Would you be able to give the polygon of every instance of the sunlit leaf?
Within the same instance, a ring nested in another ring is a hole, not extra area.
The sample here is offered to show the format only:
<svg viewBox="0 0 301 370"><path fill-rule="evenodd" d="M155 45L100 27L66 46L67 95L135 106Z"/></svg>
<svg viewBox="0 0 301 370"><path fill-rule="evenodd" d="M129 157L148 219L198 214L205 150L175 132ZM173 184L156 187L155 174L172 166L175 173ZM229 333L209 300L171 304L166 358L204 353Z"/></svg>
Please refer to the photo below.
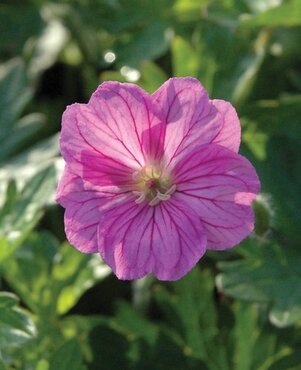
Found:
<svg viewBox="0 0 301 370"><path fill-rule="evenodd" d="M281 248L276 245L268 245L260 246L253 243L254 247L251 251L245 258L234 261L224 262L220 262L219 266L222 272L217 278L219 289L232 297L253 302L268 304L270 308L270 318L272 323L280 327L290 325L301 318L301 292L300 255L293 250L288 248ZM249 243L246 243L244 248L248 248Z"/></svg>
<svg viewBox="0 0 301 370"><path fill-rule="evenodd" d="M11 157L27 147L31 140L41 128L45 118L40 114L30 114L20 119L20 115L32 97L32 89L29 84L25 69L24 63L19 59L14 59L0 66L0 144L2 149L0 153L0 161L3 169L7 163L3 166L4 160L9 161ZM5 171L1 168L1 172ZM2 177L0 173L0 178Z"/></svg>
<svg viewBox="0 0 301 370"><path fill-rule="evenodd" d="M60 246L57 240L53 236L48 233L40 233L31 236L16 253L13 260L11 260L3 267L4 275L6 278L32 310L33 312L38 313L45 317L50 315L54 316L65 313L74 306L83 293L93 286L97 282L105 278L110 272L109 268L103 264L98 256L95 256L82 254L66 243Z"/></svg>
<svg viewBox="0 0 301 370"><path fill-rule="evenodd" d="M127 82L125 76L121 75L121 73L117 71L105 71L100 75L101 81L112 81Z"/></svg>
<svg viewBox="0 0 301 370"><path fill-rule="evenodd" d="M83 293L93 286L96 282L100 281L110 274L111 270L101 261L99 255L83 255L67 243L64 243L59 250L60 257L57 262L53 267L53 278L59 290L56 309L59 314L64 314L77 303L78 299L82 296Z"/></svg>
<svg viewBox="0 0 301 370"><path fill-rule="evenodd" d="M39 142L28 149L6 160L0 170L0 190L9 180L14 179L19 187L23 187L26 183L31 181L32 178L40 172L48 171L45 169L54 165L55 167L51 171L55 170L53 179L55 182L59 174L61 174L64 166L63 160L58 157L59 150L58 135L54 135L54 136ZM49 202L53 197L55 188L54 186L52 197L49 194Z"/></svg>
<svg viewBox="0 0 301 370"><path fill-rule="evenodd" d="M179 77L191 76L192 77L197 77L200 63L199 58L196 52L188 42L184 39L178 36L173 40L171 47L173 71L174 76Z"/></svg>
<svg viewBox="0 0 301 370"><path fill-rule="evenodd" d="M184 21L196 21L200 19L205 13L206 15L206 10L207 6L211 4L214 0L177 0L174 5L173 7L173 11L179 20Z"/></svg>
<svg viewBox="0 0 301 370"><path fill-rule="evenodd" d="M301 23L301 4L299 0L286 0L288 1L283 1L283 5L278 6L274 8L267 10L267 11L249 19L244 19L242 23L245 26L255 27L264 26L269 26L276 27L283 26L287 27L294 26L299 26Z"/></svg>
<svg viewBox="0 0 301 370"><path fill-rule="evenodd" d="M255 43L255 53L249 56L244 57L240 62L242 69L241 73L237 80L231 99L236 106L240 105L246 101L250 94L257 78L260 69L264 60L270 36L269 32L263 31L258 37Z"/></svg>
<svg viewBox="0 0 301 370"><path fill-rule="evenodd" d="M27 312L18 306L18 299L13 293L0 292L0 346L1 350L6 349L12 347L18 347L22 345L26 342L34 337L36 333L34 324L31 318Z"/></svg>
<svg viewBox="0 0 301 370"><path fill-rule="evenodd" d="M57 244L55 239L48 234L31 235L30 237L15 254L13 259L9 259L3 267L4 276L10 283L13 288L17 291L19 295L31 310L35 312L43 313L48 316L53 310L53 292L54 288L49 279L49 275L51 274L52 262L57 251Z"/></svg>
<svg viewBox="0 0 301 370"><path fill-rule="evenodd" d="M41 11L43 17L46 22L46 25L41 35L37 40L33 50L30 62L28 69L31 77L36 78L43 72L50 67L57 61L59 54L63 49L66 45L69 38L69 34L67 29L64 26L53 10L53 7L45 5L44 6Z"/></svg>
<svg viewBox="0 0 301 370"><path fill-rule="evenodd" d="M39 360L36 366L35 370L49 370L49 362L47 360L43 359Z"/></svg>
<svg viewBox="0 0 301 370"><path fill-rule="evenodd" d="M254 155L257 159L261 160L265 160L266 158L266 148L268 140L268 136L265 132L261 131L255 123L251 121L249 121L242 117L242 121L247 123L243 127L242 134L242 138L243 142L247 145L249 149Z"/></svg>
<svg viewBox="0 0 301 370"><path fill-rule="evenodd" d="M151 93L155 91L157 89L167 80L167 76L165 72L156 64L152 62L147 62L143 63L140 69L141 77L138 82L140 86L141 86L147 91Z"/></svg>
<svg viewBox="0 0 301 370"><path fill-rule="evenodd" d="M0 241L2 247L0 253L0 262L2 262L11 255L37 223L40 219L43 213L43 209L49 200L49 198L53 193L56 183L55 172L53 167L49 167L35 175L30 181L28 181L21 191L17 192L14 181L10 182L7 187L6 194L2 208L0 211Z"/></svg>

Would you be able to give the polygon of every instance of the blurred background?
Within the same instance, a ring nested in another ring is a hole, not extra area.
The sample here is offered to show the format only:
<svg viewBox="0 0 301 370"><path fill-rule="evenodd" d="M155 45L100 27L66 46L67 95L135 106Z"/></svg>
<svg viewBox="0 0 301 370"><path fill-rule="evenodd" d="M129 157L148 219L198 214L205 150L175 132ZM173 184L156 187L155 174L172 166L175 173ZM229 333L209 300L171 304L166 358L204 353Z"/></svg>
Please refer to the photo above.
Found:
<svg viewBox="0 0 301 370"><path fill-rule="evenodd" d="M59 0L0 0L0 307L0 370L168 370L301 370L301 130L301 0ZM238 110L242 125L242 153L255 165L262 182L262 192L254 206L256 214L256 229L252 236L230 251L207 254L185 278L175 283L159 282L149 277L132 283L117 280L97 256L84 255L71 248L65 240L62 209L53 202L56 184L63 167L58 148L58 135L62 113L67 105L76 102L86 102L100 82L107 80L135 82L151 93L171 76L192 76L200 79L212 98L229 99Z"/></svg>

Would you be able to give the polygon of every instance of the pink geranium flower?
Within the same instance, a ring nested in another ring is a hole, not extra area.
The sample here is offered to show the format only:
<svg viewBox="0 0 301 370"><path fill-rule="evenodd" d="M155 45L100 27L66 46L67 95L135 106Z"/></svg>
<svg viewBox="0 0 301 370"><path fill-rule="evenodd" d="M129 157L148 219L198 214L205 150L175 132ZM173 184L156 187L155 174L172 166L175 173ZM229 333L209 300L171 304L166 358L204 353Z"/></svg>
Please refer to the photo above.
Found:
<svg viewBox="0 0 301 370"><path fill-rule="evenodd" d="M220 100L209 100L207 93L197 79L188 78L172 78L162 85L154 94L150 95L136 85L116 82L105 82L96 90L87 104L74 104L66 108L62 121L61 152L67 164L57 192L57 200L65 209L65 230L70 243L84 253L99 253L120 279L136 279L151 273L161 280L175 280L180 278L194 266L208 249L221 250L234 246L251 233L255 224L251 204L259 190L260 184L254 169L247 159L237 154L240 143L240 122L234 109L230 103Z"/></svg>

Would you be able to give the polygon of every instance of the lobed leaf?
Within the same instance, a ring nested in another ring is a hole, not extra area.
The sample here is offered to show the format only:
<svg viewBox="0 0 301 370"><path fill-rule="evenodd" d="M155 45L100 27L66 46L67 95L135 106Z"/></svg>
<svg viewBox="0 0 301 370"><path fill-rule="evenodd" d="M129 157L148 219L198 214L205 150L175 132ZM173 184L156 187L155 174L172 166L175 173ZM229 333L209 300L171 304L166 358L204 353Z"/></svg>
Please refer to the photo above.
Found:
<svg viewBox="0 0 301 370"><path fill-rule="evenodd" d="M256 244L256 254L249 253L242 259L226 262L220 262L218 265L222 272L217 278L218 285L219 289L232 297L249 301L268 304L270 312L270 319L273 324L280 327L288 326L301 319L301 288L300 257L294 250L287 248L285 250L277 245L270 245L260 246ZM256 241L244 243L246 249L249 243L256 243L254 242Z"/></svg>

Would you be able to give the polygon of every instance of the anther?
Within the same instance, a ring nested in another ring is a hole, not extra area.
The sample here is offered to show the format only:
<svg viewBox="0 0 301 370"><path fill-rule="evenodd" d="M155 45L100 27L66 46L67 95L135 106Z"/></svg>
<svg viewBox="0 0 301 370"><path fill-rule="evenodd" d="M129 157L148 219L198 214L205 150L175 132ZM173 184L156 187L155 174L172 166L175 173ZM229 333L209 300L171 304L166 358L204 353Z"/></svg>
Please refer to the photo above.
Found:
<svg viewBox="0 0 301 370"><path fill-rule="evenodd" d="M165 193L166 194L162 193L161 194L158 190L156 197L160 200L164 201L170 199L170 195Z"/></svg>
<svg viewBox="0 0 301 370"><path fill-rule="evenodd" d="M148 204L151 206L154 206L160 203L161 200L156 196L156 197L151 200Z"/></svg>
<svg viewBox="0 0 301 370"><path fill-rule="evenodd" d="M173 185L163 194L168 195L172 195L176 190L176 185L175 184Z"/></svg>
<svg viewBox="0 0 301 370"><path fill-rule="evenodd" d="M135 201L136 204L141 204L146 198L146 197L145 193L140 194L142 193L140 193L139 199L138 197Z"/></svg>
<svg viewBox="0 0 301 370"><path fill-rule="evenodd" d="M144 201L148 201L149 206L155 206L162 201L166 201L170 199L172 194L176 191L176 185L168 186L170 183L168 179L161 178L161 172L151 167L143 167L139 173L139 171L135 171L132 176L135 181L137 181L138 189L134 190L133 193L137 198L135 201L136 204L140 204L144 202Z"/></svg>

